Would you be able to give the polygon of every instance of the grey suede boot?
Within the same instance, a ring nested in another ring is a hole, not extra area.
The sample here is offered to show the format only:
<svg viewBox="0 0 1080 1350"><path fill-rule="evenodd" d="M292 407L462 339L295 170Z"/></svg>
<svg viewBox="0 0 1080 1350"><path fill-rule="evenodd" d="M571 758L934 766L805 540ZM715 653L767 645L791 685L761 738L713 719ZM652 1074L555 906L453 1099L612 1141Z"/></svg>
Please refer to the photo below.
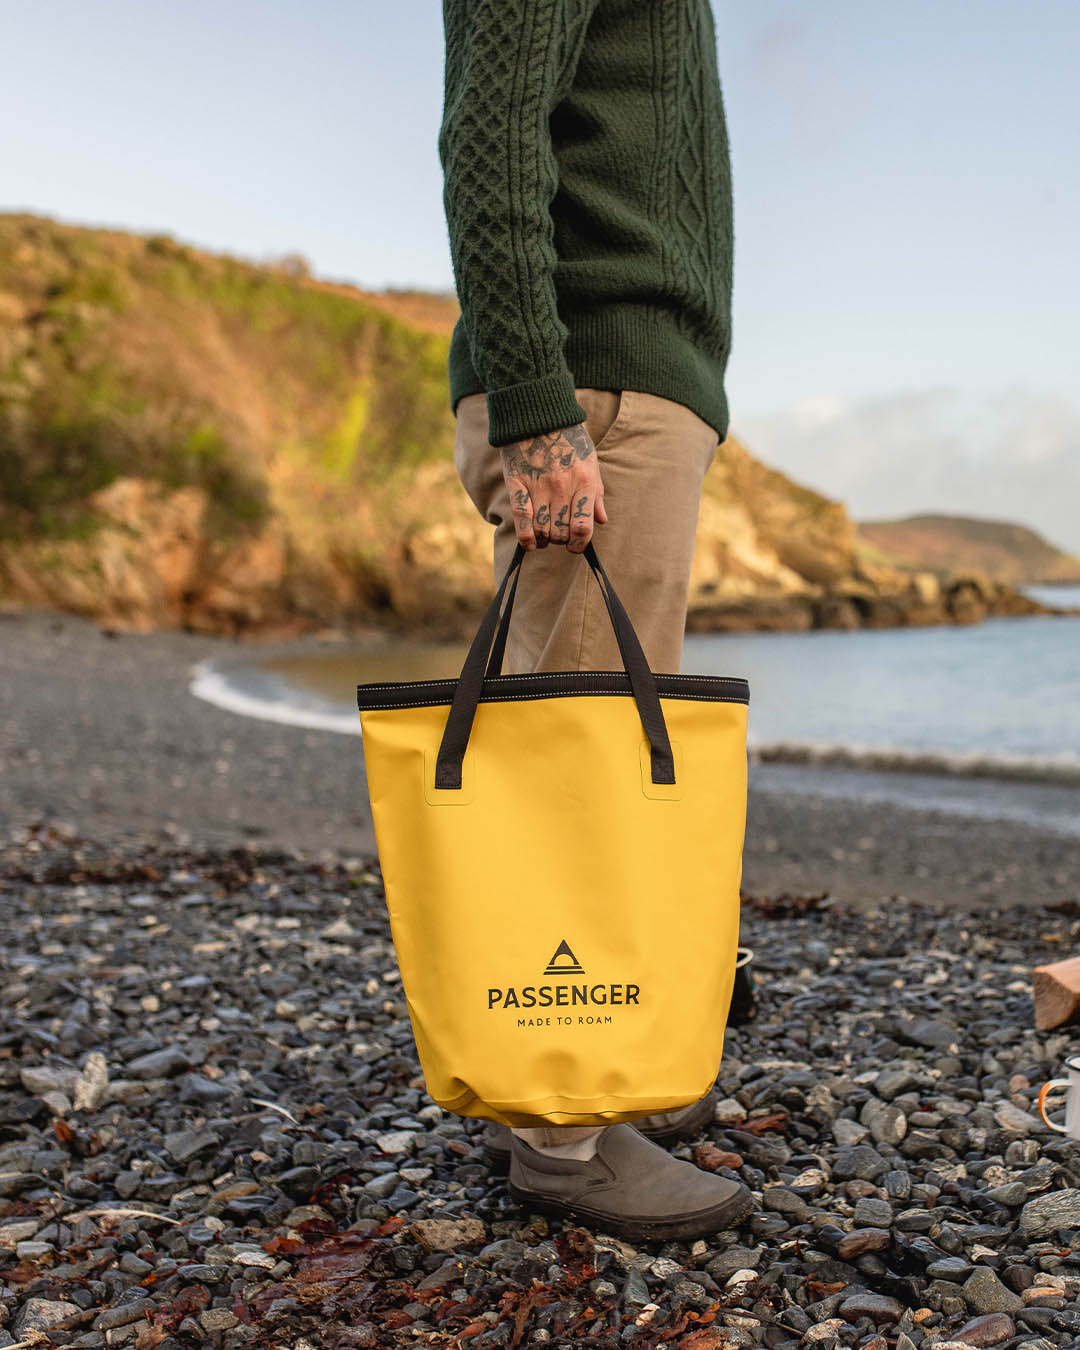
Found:
<svg viewBox="0 0 1080 1350"><path fill-rule="evenodd" d="M650 1115L629 1123L647 1138L659 1144L669 1144L681 1138L694 1135L713 1121L715 1106L715 1093L711 1091L702 1100L675 1111ZM482 1151L484 1160L493 1171L505 1174L509 1170L511 1151L511 1130L506 1126L491 1122L484 1131Z"/></svg>
<svg viewBox="0 0 1080 1350"><path fill-rule="evenodd" d="M537 1151L516 1136L511 1136L510 1195L518 1204L544 1213L572 1218L604 1232L633 1240L695 1238L739 1224L753 1210L753 1194L739 1182L705 1172L688 1162L678 1161L625 1122L606 1127L598 1137L596 1156L586 1161L558 1158Z"/></svg>

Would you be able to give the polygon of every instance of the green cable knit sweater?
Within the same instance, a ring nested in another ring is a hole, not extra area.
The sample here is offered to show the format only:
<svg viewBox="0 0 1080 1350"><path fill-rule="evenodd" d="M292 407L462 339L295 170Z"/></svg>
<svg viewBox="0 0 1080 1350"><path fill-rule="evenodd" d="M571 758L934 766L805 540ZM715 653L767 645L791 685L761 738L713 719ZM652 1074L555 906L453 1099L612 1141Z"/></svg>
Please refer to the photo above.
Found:
<svg viewBox="0 0 1080 1350"><path fill-rule="evenodd" d="M450 340L449 373L451 407L466 393L486 392L491 444L501 445L585 420L574 387L632 388L685 403L725 437L729 416L723 382L729 350L733 236L729 150L716 61L715 27L709 0L444 0L445 64L444 108L438 143L451 252L461 315Z"/></svg>

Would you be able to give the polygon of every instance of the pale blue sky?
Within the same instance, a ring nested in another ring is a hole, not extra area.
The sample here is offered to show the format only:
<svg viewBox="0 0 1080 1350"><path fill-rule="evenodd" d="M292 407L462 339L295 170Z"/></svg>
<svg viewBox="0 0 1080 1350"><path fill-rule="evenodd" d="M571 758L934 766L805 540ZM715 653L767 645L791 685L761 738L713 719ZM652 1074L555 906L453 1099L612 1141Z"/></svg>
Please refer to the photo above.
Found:
<svg viewBox="0 0 1080 1350"><path fill-rule="evenodd" d="M925 507L1020 516L1080 550L1080 397L1073 388L1080 343L1080 175L1076 168L1080 112L1080 5L1074 0L912 0L902 5L833 0L713 0L733 152L736 212L734 349L728 384L735 429L764 457L874 516ZM442 89L442 11L438 1L228 0L0 0L4 39L0 49L0 210L26 209L71 221L169 233L200 246L258 259L298 250L319 274L365 286L452 287L437 148Z"/></svg>

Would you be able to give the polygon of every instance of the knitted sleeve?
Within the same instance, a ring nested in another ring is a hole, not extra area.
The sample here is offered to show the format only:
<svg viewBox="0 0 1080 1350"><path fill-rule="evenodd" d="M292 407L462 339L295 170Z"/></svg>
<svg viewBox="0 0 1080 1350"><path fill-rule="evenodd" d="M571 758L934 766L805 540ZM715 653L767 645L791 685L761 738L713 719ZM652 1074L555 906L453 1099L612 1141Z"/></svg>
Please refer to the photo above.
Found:
<svg viewBox="0 0 1080 1350"><path fill-rule="evenodd" d="M438 145L444 177L443 194L456 287L471 356L487 393L490 444L501 445L583 421L586 413L576 399L574 378L563 357L567 329L558 312L554 282L554 228L550 207L559 183L548 118L571 82L587 24L598 0L444 0L445 54L444 105Z"/></svg>

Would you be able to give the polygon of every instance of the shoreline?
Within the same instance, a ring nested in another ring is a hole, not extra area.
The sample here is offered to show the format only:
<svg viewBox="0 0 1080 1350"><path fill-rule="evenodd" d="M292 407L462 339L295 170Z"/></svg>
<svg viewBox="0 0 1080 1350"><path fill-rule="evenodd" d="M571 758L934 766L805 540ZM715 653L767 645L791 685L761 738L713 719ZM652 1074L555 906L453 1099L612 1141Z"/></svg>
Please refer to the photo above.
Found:
<svg viewBox="0 0 1080 1350"><path fill-rule="evenodd" d="M360 740L331 731L260 720L215 707L189 692L193 669L202 661L263 660L299 650L297 640L249 642L178 632L108 635L91 620L43 611L0 617L0 750L10 769L0 780L0 829L7 833L39 821L68 823L86 837L236 846L251 842L338 856L375 853ZM858 904L893 895L932 905L1046 904L1074 898L1080 891L1080 851L1070 834L1037 823L1049 797L1066 810L1068 789L1050 784L964 782L984 798L975 810L950 798L948 778L760 763L752 765L743 885L748 892L822 893ZM882 782L905 787L905 801L889 800Z"/></svg>
<svg viewBox="0 0 1080 1350"><path fill-rule="evenodd" d="M842 588L817 594L798 592L691 600L686 619L686 633L706 636L970 628L998 619L1080 618L1080 603L1062 604L1029 591L1076 593L1080 583L987 583L987 591L973 578L959 572L947 586L961 598L956 607L928 607L913 602L907 593L848 591ZM396 638L445 643L469 639L482 617L486 601L475 596L468 606L408 616L392 609L379 617L379 627L365 616L340 623L313 615L289 615L257 621L247 617L243 623L221 621L216 627L141 627L142 622L154 622L146 614L135 619L103 609L91 616L42 606L8 591L0 599L0 621L33 615L84 620L110 636L148 636L170 632L245 646L273 646L292 651L302 646ZM180 626L189 616L182 610L168 614Z"/></svg>
<svg viewBox="0 0 1080 1350"><path fill-rule="evenodd" d="M827 772L837 769L861 772L1043 784L1080 785L1080 756L1066 753L1057 758L1019 755L990 755L977 752L942 751L791 741L761 742L750 738L748 746L749 763L798 765ZM330 698L275 671L246 661L228 662L212 658L195 663L190 691L197 697L226 711L288 725L329 731L343 735L360 735L360 726L353 711L341 700ZM290 658L320 652L315 647L305 651L289 651ZM352 649L363 651L355 642Z"/></svg>

